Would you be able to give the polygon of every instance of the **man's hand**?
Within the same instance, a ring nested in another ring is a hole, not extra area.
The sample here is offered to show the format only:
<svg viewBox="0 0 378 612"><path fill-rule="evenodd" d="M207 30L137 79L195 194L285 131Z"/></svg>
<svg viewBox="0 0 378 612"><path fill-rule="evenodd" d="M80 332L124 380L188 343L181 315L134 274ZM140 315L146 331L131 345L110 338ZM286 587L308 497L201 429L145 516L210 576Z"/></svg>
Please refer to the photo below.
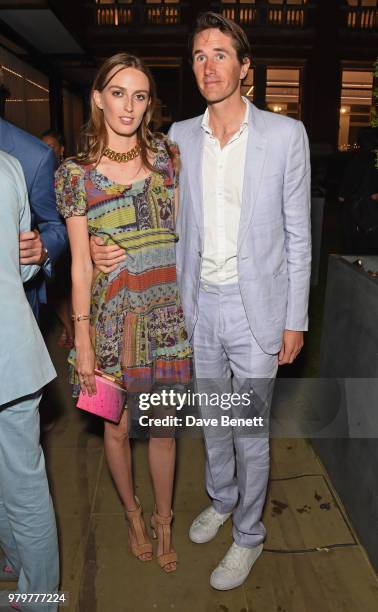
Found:
<svg viewBox="0 0 378 612"><path fill-rule="evenodd" d="M90 241L90 250L92 259L97 269L106 274L115 270L120 263L126 259L125 250L115 245L111 245L105 246L102 238L95 236L91 236Z"/></svg>
<svg viewBox="0 0 378 612"><path fill-rule="evenodd" d="M278 365L291 364L299 354L302 348L304 343L303 336L303 332L299 331L285 330L283 336L283 342L281 350L278 357Z"/></svg>
<svg viewBox="0 0 378 612"><path fill-rule="evenodd" d="M33 231L21 232L19 238L20 260L20 264L26 265L31 264L41 265L47 260L47 255L38 230L31 230Z"/></svg>

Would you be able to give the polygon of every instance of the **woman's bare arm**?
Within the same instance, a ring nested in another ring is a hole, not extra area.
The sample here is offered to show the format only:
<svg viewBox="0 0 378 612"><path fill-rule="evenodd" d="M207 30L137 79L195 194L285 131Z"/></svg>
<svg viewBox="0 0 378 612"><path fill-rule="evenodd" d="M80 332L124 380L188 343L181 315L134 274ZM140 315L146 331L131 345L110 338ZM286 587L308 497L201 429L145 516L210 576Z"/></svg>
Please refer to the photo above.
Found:
<svg viewBox="0 0 378 612"><path fill-rule="evenodd" d="M71 273L72 279L72 305L74 315L90 315L91 282L92 284L93 267L90 252L87 221L87 216L72 216L67 219L67 229L70 243L72 259ZM90 320L85 320L75 321L75 343L77 354L77 363L76 368L79 375L81 389L90 395L96 392L94 372L95 366L95 357L90 334Z"/></svg>

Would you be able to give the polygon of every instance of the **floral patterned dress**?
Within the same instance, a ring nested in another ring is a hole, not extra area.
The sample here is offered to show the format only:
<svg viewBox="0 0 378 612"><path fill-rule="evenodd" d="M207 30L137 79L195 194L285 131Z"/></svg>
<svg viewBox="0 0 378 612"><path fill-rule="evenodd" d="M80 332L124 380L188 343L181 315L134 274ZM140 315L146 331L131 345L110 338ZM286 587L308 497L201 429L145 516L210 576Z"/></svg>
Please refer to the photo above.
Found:
<svg viewBox="0 0 378 612"><path fill-rule="evenodd" d="M77 161L66 160L56 172L56 193L58 210L64 218L87 215L89 234L102 237L107 245L116 244L125 249L126 260L108 275L95 270L92 286L91 299L91 322L92 340L99 369L118 378L128 391L150 391L155 383L170 385L190 382L192 353L188 339L176 280L174 214L174 190L179 181L168 148L173 154L178 153L174 143L157 139L155 143L156 154L153 171L145 178L128 185L117 184L103 175L92 165L84 165ZM68 361L74 366L76 356L73 348ZM72 372L71 381L78 383Z"/></svg>

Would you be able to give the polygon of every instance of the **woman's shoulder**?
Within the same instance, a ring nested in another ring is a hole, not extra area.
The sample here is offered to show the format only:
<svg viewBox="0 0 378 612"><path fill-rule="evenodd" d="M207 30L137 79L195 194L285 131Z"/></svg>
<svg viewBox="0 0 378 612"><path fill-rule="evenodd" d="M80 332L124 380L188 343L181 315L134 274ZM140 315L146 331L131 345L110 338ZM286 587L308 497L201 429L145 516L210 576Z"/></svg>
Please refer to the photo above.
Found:
<svg viewBox="0 0 378 612"><path fill-rule="evenodd" d="M71 157L73 158L68 158L62 162L57 171L57 175L72 176L83 176L85 172L84 166L78 158Z"/></svg>
<svg viewBox="0 0 378 612"><path fill-rule="evenodd" d="M155 147L157 157L155 165L164 173L166 173L170 176L176 188L178 185L180 166L180 157L178 145L174 142L164 135L160 135L156 140L156 149Z"/></svg>
<svg viewBox="0 0 378 612"><path fill-rule="evenodd" d="M87 206L87 201L84 176L85 170L81 164L73 158L64 161L57 170L55 176L55 189L58 212L65 218L76 216L82 216L86 214Z"/></svg>
<svg viewBox="0 0 378 612"><path fill-rule="evenodd" d="M167 153L171 155L179 155L179 148L177 143L173 141L165 135L160 133L154 135L154 147L159 151Z"/></svg>

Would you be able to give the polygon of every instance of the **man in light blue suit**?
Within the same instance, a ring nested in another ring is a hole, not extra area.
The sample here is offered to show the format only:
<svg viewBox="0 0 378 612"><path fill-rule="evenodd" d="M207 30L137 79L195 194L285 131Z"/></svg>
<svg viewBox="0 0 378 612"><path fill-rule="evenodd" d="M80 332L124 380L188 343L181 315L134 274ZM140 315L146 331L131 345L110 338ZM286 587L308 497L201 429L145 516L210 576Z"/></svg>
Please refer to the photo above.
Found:
<svg viewBox="0 0 378 612"><path fill-rule="evenodd" d="M8 153L17 158L21 164L24 174L28 191L32 215L31 226L33 230L21 234L20 241L21 263L32 265L37 263L40 267L38 274L26 283L25 288L27 296L38 321L40 303L46 303L46 280L53 276L56 263L67 247L67 235L65 225L57 212L54 188L54 172L56 168L56 159L52 150L38 139L24 131L0 118L0 150Z"/></svg>
<svg viewBox="0 0 378 612"><path fill-rule="evenodd" d="M193 340L196 379L200 391L216 391L220 394L250 392L252 401L248 409L239 403L232 407L232 417L264 416L267 428L272 385L279 365L293 362L303 346L303 331L307 330L311 253L310 214L310 168L307 136L301 122L279 115L259 110L241 95L241 84L250 67L250 49L247 37L238 25L218 14L208 13L199 17L192 41L193 70L200 91L207 103L207 111L203 116L173 124L168 136L178 144L181 154L180 205L177 223L177 269L182 302L189 335ZM225 426L205 429L206 463L206 487L213 504L194 519L188 536L196 543L208 542L216 535L221 525L232 515L234 542L224 558L211 574L210 583L215 589L226 590L242 585L262 550L266 532L261 519L269 475L269 441L267 429L258 436L258 419L254 428ZM221 418L223 410L211 406L200 408L205 415Z"/></svg>
<svg viewBox="0 0 378 612"><path fill-rule="evenodd" d="M26 298L23 283L32 279L39 271L39 265L20 265L19 248L19 233L30 231L30 210L24 176L19 161L0 151L0 181L1 187L0 222L0 345L2 349L0 356L1 381L0 390L0 544L6 555L6 569L10 579L18 575L18 593L56 592L59 585L59 562L55 518L47 480L43 453L39 441L39 415L38 408L41 396L41 388L57 376L30 306ZM41 606L34 602L21 607L26 610L39 610ZM51 612L58 608L55 604L43 608Z"/></svg>

